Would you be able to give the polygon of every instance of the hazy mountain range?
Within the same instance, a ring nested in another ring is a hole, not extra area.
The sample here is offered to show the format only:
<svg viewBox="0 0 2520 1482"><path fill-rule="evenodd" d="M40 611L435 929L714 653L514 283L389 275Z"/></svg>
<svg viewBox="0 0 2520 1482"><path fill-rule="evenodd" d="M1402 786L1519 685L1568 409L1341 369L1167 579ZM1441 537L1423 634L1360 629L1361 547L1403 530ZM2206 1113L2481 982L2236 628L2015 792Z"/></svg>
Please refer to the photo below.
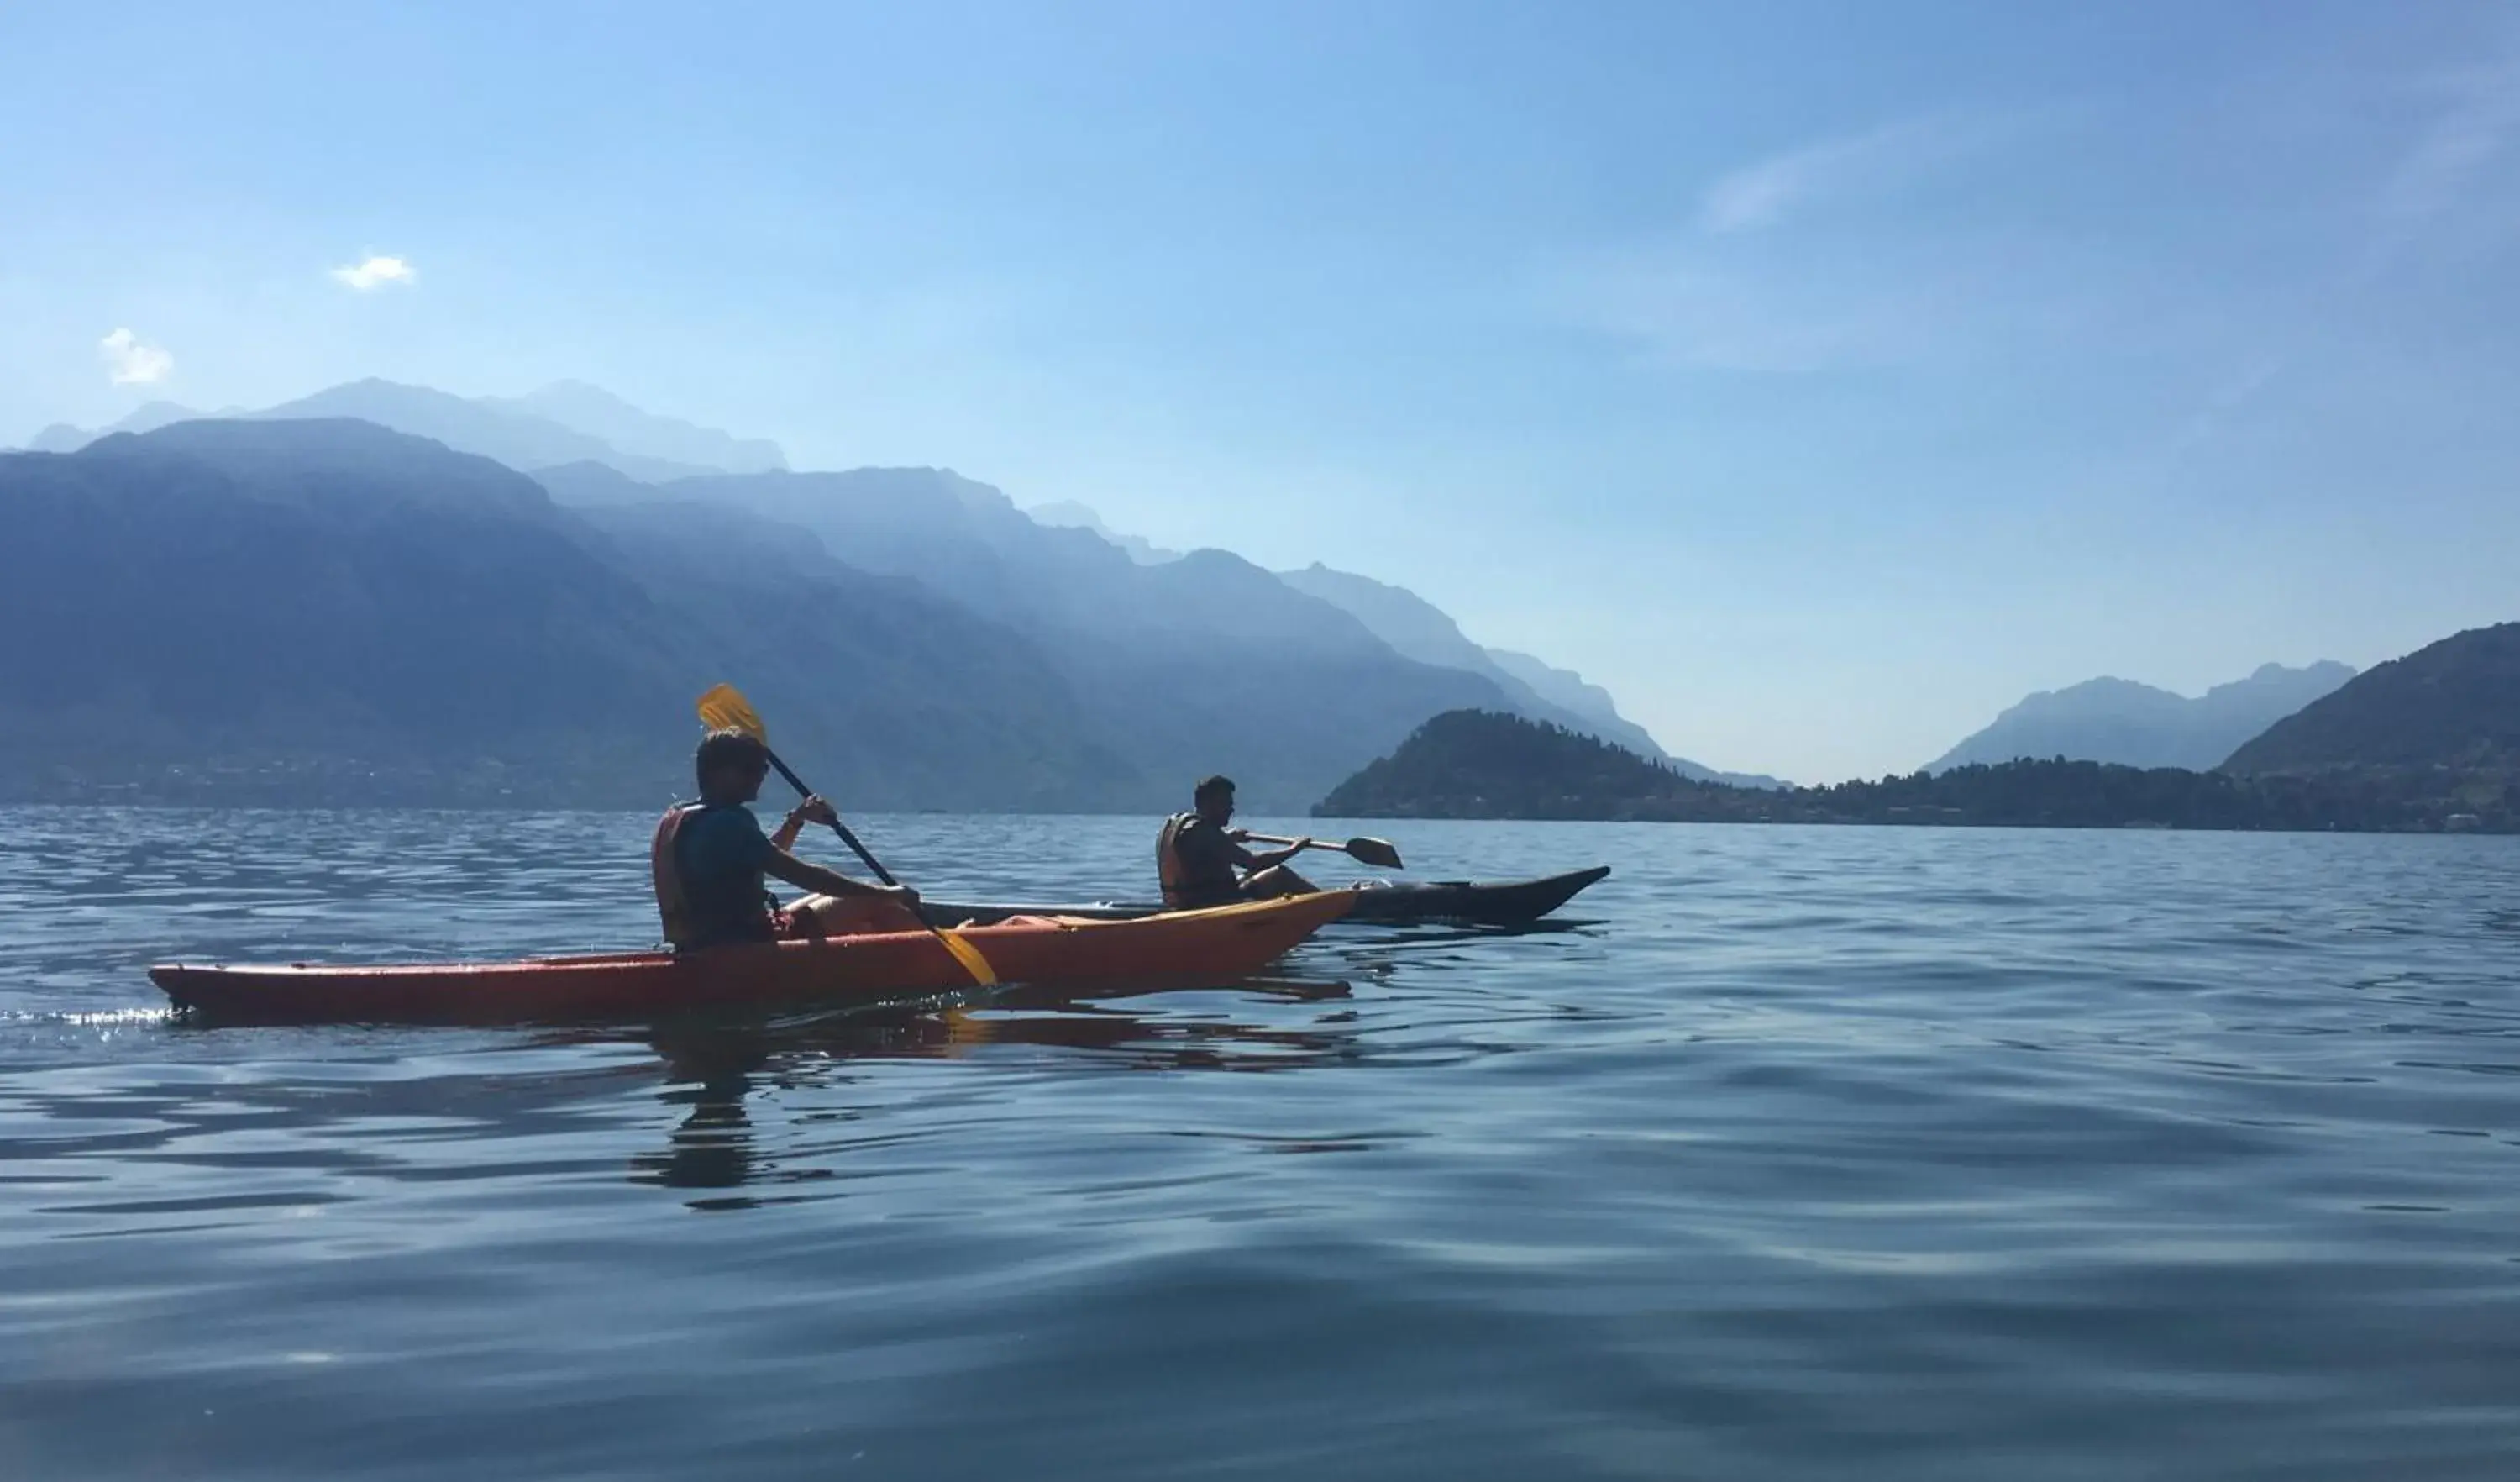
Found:
<svg viewBox="0 0 2520 1482"><path fill-rule="evenodd" d="M441 442L458 451L479 454L523 472L580 461L603 463L640 480L659 480L706 472L774 471L788 466L783 450L768 440L746 439L643 411L600 388L574 382L559 382L523 396L466 398L428 388L372 379L338 385L269 409L200 412L167 402L150 402L109 427L88 431L58 424L41 430L29 445L29 451L71 452L114 431L143 432L190 419L287 420L352 418Z"/></svg>
<svg viewBox="0 0 2520 1482"><path fill-rule="evenodd" d="M1133 650L1069 626L1006 623L927 585L837 561L804 536L721 504L666 499L577 513L505 466L355 421L194 422L102 439L76 454L0 457L0 490L14 533L0 566L0 621L47 641L10 646L0 664L0 781L36 790L65 768L132 780L271 769L325 780L335 800L378 799L326 768L349 757L396 797L619 804L659 801L686 787L692 696L719 677L742 682L818 782L861 807L1153 809L1175 804L1202 769L1244 776L1258 807L1291 807L1436 709L1494 691L1469 676L1408 663L1326 606L1324 627L1354 631L1344 654L1333 631L1298 652L1253 653L1169 635ZM1126 567L1126 557L1081 533L1075 537Z"/></svg>
<svg viewBox="0 0 2520 1482"><path fill-rule="evenodd" d="M1529 655L1486 649L1469 640L1452 617L1406 589L1317 563L1303 569L1277 573L1286 584L1349 611L1397 652L1418 661L1478 674L1499 686L1514 714L1598 738L1650 760L1666 761L1683 776L1770 788L1781 785L1770 777L1717 772L1692 761L1668 756L1648 733L1620 714L1608 692L1585 682L1580 674L1552 667Z"/></svg>
<svg viewBox="0 0 2520 1482"><path fill-rule="evenodd" d="M2172 767L2202 771L2220 767L2234 750L2281 719L2339 689L2356 676L2351 666L2322 660L2300 669L2266 663L2245 679L2218 686L2196 698L2117 678L2099 678L2057 691L2033 694L1929 765L1932 773L1969 764L1998 764L2019 758L2088 760L2145 768Z"/></svg>
<svg viewBox="0 0 2520 1482"><path fill-rule="evenodd" d="M859 807L1169 808L1197 774L1231 772L1253 809L1299 808L1433 713L1465 705L1534 712L1662 754L1598 689L1516 655L1569 704L1460 637L1450 619L1398 589L1368 582L1335 603L1224 551L1172 554L1102 531L1088 510L1079 528L1029 516L998 490L938 469L788 473L779 448L645 413L592 387L564 383L522 398L472 398L369 380L236 418L187 421L185 408L152 403L101 436L53 427L39 441L70 456L0 455L0 506L14 521L4 614L19 630L74 635L0 664L0 788L41 795L78 789L60 757L114 758L124 782L180 766L232 779L277 758L342 796L514 793L603 802L673 791L689 738L689 696L721 677L754 688ZM1350 607L1368 589L1456 648L1407 651ZM374 788L335 774L347 755L367 759ZM110 621L91 612L98 592L115 593ZM146 532L116 558L113 531Z"/></svg>
<svg viewBox="0 0 2520 1482"><path fill-rule="evenodd" d="M1183 553L1157 547L1144 537L1121 533L1108 528L1093 509L1080 503L1064 501L1031 507L1026 512L1036 522L1055 527L1087 529L1121 549L1140 564L1155 564L1179 559Z"/></svg>
<svg viewBox="0 0 2520 1482"><path fill-rule="evenodd" d="M1610 693L1572 671L1555 668L1531 655L1484 648L1467 638L1451 616L1410 590L1317 562L1308 567L1275 573L1284 584L1347 611L1395 651L1419 662L1480 675L1498 686L1514 713L1591 735L1653 760L1669 762L1685 775L1753 786L1782 786L1766 776L1717 772L1688 759L1669 757L1648 732L1621 714ZM1112 530L1092 508L1072 501L1033 507L1025 512L1036 523L1088 530L1124 551L1140 565L1153 565L1183 560L1183 553L1158 548L1145 538Z"/></svg>
<svg viewBox="0 0 2520 1482"><path fill-rule="evenodd" d="M943 470L914 469L707 476L644 487L595 465L546 470L538 476L556 499L605 525L660 498L700 516L693 538L704 539L707 519L732 514L807 533L832 559L856 570L913 580L987 621L1023 635L1082 704L1111 728L1103 742L1145 769L1147 801L1170 804L1194 776L1221 770L1237 778L1255 807L1300 807L1370 751L1365 737L1388 744L1454 696L1478 695L1497 705L1504 696L1478 676L1402 658L1346 612L1288 588L1265 570L1224 551L1198 551L1170 561L1143 565L1088 529L1045 527L1023 515L1001 491Z"/></svg>
<svg viewBox="0 0 2520 1482"><path fill-rule="evenodd" d="M475 397L476 405L552 422L577 432L600 438L621 453L673 466L737 472L774 472L788 467L785 453L773 440L739 438L727 432L648 412L603 389L581 382L562 381L518 398Z"/></svg>
<svg viewBox="0 0 2520 1482"><path fill-rule="evenodd" d="M466 398L371 380L230 419L153 402L101 437L57 427L39 440L73 452L0 455L0 624L42 639L0 648L0 794L360 801L652 802L682 789L691 695L725 677L750 688L826 784L860 807L1145 809L1174 807L1190 778L1214 769L1238 775L1254 811L1300 808L1438 712L1467 708L1513 714L1607 741L1683 776L1774 786L1672 759L1599 689L1529 655L1476 645L1448 615L1404 589L1321 565L1274 573L1224 551L1169 552L1110 531L1082 505L1025 512L992 487L935 468L790 473L777 446L650 415L591 386L563 383L521 398ZM2520 752L2520 624L2466 632L2357 678L2341 663L2269 667L2194 699L2113 679L2030 696L1934 765L2040 757L2275 773L2380 767L2451 768L2492 793Z"/></svg>

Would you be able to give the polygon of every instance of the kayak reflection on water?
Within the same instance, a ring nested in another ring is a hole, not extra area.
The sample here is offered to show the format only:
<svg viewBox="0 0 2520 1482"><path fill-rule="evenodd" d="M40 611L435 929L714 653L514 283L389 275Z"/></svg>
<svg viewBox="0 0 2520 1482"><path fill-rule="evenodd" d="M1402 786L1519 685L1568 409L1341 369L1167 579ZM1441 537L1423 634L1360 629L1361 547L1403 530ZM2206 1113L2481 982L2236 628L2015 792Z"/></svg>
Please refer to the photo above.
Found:
<svg viewBox="0 0 2520 1482"><path fill-rule="evenodd" d="M631 1156L629 1181L671 1189L730 1191L687 1201L696 1210L740 1210L805 1196L758 1191L769 1186L816 1183L839 1177L841 1170L781 1146L781 1131L756 1128L746 1102L761 1089L827 1093L856 1077L851 1065L883 1060L960 1058L989 1051L1027 1048L1112 1055L1132 1067L1175 1071L1267 1071L1362 1062L1365 1054L1355 1026L1332 1018L1295 1027L1262 1025L1210 1014L1107 1008L1112 1000L1181 994L1178 985L1087 995L1017 988L989 996L983 1005L933 1011L864 1010L783 1023L689 1021L655 1026L645 1038L663 1062L659 1101L691 1108L667 1134L664 1147ZM1350 998L1348 982L1270 978L1233 986L1280 1004L1329 1003ZM846 1149L825 1135L812 1150L826 1159ZM823 1103L810 1116L817 1124L829 1122L834 1110Z"/></svg>

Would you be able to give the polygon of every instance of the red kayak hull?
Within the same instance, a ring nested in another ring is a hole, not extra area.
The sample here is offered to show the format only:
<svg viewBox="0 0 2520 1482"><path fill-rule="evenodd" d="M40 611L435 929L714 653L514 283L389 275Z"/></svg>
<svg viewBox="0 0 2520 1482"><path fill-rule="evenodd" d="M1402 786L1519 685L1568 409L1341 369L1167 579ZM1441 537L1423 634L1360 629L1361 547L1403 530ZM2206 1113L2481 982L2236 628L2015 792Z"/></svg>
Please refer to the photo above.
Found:
<svg viewBox="0 0 2520 1482"><path fill-rule="evenodd" d="M224 1021L492 1023L646 1016L719 1010L851 1006L938 995L974 986L970 975L930 932L891 932L720 948L693 954L649 953L535 959L498 963L391 966L155 966L149 976L179 1007ZM1349 910L1354 892L1330 892L1122 921L1024 919L961 930L1008 984L1227 980L1255 971Z"/></svg>

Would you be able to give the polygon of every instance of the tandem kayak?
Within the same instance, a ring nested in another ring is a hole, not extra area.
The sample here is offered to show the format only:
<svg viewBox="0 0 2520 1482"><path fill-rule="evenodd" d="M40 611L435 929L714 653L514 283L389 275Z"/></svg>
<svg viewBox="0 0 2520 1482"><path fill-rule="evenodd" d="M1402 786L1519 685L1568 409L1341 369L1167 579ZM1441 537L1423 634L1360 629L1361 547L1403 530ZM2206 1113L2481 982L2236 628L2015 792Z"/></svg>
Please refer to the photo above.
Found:
<svg viewBox="0 0 2520 1482"><path fill-rule="evenodd" d="M179 1007L223 1020L482 1023L634 1016L739 1008L844 1007L933 995L969 987L972 979L934 935L920 930L733 946L681 955L660 952L536 959L496 963L389 966L155 966L149 976ZM1345 913L1362 892L1338 891L1126 921L1041 917L1012 919L960 933L980 950L1003 982L1031 984L1220 980L1248 975Z"/></svg>
<svg viewBox="0 0 2520 1482"><path fill-rule="evenodd" d="M1555 876L1516 881L1461 881L1379 883L1355 889L1355 903L1341 919L1348 922L1443 922L1507 926L1528 924L1553 911L1611 872L1603 866ZM1084 920L1128 921L1154 917L1166 911L1158 902L1108 902L1062 906L922 902L922 916L940 925L997 921L1027 916L1053 915Z"/></svg>

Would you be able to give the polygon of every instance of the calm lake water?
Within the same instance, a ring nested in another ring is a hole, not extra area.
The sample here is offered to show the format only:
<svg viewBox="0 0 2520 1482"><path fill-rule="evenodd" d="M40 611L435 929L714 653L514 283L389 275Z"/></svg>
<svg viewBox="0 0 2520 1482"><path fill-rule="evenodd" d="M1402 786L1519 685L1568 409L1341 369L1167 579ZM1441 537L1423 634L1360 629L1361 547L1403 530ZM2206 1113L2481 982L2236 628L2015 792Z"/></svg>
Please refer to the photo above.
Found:
<svg viewBox="0 0 2520 1482"><path fill-rule="evenodd" d="M1238 987L737 1025L503 1031L203 1028L168 1019L142 969L159 958L381 960L648 943L644 817L18 810L0 825L0 1478L2507 1478L2520 1474L2520 839L1530 825L1385 825L1422 877L1618 867L1567 914L1591 923L1515 936L1344 928ZM902 876L941 895L1083 897L1147 888L1153 820L864 818L859 830Z"/></svg>

